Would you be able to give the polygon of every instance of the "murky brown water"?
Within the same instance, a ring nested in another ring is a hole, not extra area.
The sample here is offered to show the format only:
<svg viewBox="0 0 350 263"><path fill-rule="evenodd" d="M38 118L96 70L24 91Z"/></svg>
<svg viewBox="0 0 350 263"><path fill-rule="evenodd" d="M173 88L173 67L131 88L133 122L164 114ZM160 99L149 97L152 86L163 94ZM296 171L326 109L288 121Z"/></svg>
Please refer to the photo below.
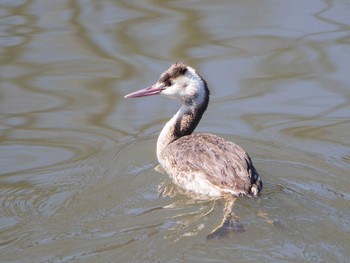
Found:
<svg viewBox="0 0 350 263"><path fill-rule="evenodd" d="M289 262L348 262L350 255L350 186L349 180L350 158L349 122L350 112L350 3L345 1L209 1L47 1L2 0L0 4L0 125L1 133L0 156L0 262ZM235 203L234 210L246 230L227 239L206 240L206 236L221 220L224 203L219 201L198 202L180 194L165 197L158 194L158 186L169 183L168 177L153 171L157 164L155 152L156 138L164 123L179 108L177 102L158 97L139 100L124 100L123 94L151 85L174 60L181 60L194 66L206 79L212 91L211 104L198 129L219 134L240 144L251 154L264 181L263 195L256 199L241 198Z"/></svg>

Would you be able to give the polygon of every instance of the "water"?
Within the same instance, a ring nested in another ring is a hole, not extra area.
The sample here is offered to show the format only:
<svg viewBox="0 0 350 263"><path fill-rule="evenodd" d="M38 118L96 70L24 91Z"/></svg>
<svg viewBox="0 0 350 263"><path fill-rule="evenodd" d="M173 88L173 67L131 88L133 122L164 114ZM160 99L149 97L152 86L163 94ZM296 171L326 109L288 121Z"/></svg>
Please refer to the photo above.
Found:
<svg viewBox="0 0 350 263"><path fill-rule="evenodd" d="M286 262L348 262L350 241L350 184L348 179L350 164L349 128L350 100L348 69L350 65L350 4L346 1L223 1L219 3L208 1L46 1L5 1L0 2L0 78L0 126L1 132L0 157L0 254L2 262ZM164 196L157 192L161 185L169 185L168 177L153 170L157 163L155 152L156 138L165 122L178 108L178 103L158 97L127 101L123 95L154 83L161 72L177 59L194 66L207 81L212 92L211 103L197 130L216 133L241 145L251 154L264 182L264 188L260 197L255 199L242 198L236 201L233 209L246 231L224 239L207 240L206 236L222 221L223 201L195 201L180 193Z"/></svg>

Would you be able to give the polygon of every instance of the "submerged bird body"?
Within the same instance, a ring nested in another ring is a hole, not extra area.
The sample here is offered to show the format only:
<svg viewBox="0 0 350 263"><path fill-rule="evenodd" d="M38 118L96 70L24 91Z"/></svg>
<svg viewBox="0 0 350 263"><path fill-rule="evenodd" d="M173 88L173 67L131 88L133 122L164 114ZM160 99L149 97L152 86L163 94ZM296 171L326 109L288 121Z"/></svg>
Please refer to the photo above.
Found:
<svg viewBox="0 0 350 263"><path fill-rule="evenodd" d="M182 63L177 62L161 75L159 80L154 86L130 94L124 97L141 97L159 94L180 100L182 105L178 111L166 124L160 134L157 143L157 157L160 164L177 186L188 192L203 196L218 197L229 194L233 196L250 195L256 196L262 189L262 182L248 154L239 146L230 141L209 133L193 133L209 103L209 91L206 82L198 75L194 69Z"/></svg>

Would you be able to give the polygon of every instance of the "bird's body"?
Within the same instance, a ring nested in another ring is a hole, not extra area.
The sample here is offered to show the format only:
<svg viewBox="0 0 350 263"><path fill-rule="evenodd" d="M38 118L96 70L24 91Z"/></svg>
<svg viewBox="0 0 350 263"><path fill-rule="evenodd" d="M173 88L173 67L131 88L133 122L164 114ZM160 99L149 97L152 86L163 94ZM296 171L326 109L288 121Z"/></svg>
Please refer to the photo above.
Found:
<svg viewBox="0 0 350 263"><path fill-rule="evenodd" d="M257 194L257 189L254 183L258 176L250 158L241 147L218 136L206 133L199 133L182 137L167 146L163 152L160 161L161 165L171 178L175 184L179 186L186 191L204 196L219 197L228 194L235 196Z"/></svg>
<svg viewBox="0 0 350 263"><path fill-rule="evenodd" d="M230 141L209 133L193 133L209 103L209 91L206 82L198 75L194 69L182 63L177 62L161 75L159 81L152 87L129 94L125 97L141 97L160 94L181 100L182 105L178 112L168 121L161 132L157 142L157 157L160 164L175 184L187 192L210 197L219 197L229 194L233 196L250 195L256 196L262 190L262 182L248 154L239 146Z"/></svg>

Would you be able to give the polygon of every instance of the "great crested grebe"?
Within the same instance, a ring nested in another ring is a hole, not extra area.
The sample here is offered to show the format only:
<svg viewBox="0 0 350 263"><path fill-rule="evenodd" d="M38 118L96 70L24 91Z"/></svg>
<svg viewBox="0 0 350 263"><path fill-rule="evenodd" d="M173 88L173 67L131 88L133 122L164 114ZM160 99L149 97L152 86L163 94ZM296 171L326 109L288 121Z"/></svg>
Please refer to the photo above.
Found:
<svg viewBox="0 0 350 263"><path fill-rule="evenodd" d="M187 192L203 196L218 197L229 195L234 196L257 196L262 188L262 181L253 164L249 155L239 146L218 136L207 133L193 133L208 105L210 93L206 82L193 68L178 61L162 74L157 83L150 87L128 94L124 98L135 98L156 95L161 95L180 100L182 105L176 114L166 123L159 136L157 143L157 157L161 166L168 174L174 183Z"/></svg>

